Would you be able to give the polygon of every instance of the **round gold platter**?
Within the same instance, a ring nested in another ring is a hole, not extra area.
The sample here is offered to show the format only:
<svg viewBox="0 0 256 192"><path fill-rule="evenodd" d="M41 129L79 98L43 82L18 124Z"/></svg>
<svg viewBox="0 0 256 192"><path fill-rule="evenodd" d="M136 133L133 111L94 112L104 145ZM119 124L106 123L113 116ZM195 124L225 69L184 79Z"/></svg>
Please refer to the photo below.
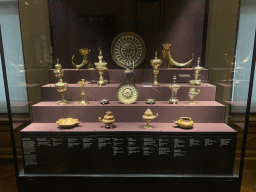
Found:
<svg viewBox="0 0 256 192"><path fill-rule="evenodd" d="M126 65L132 66L136 67L138 65L144 60L146 49L144 42L142 38L136 34L131 32L126 32L118 35L113 41L111 47L111 54L114 61L121 67L125 68L128 66Z"/></svg>
<svg viewBox="0 0 256 192"><path fill-rule="evenodd" d="M137 100L139 93L138 89L136 85L130 82L126 82L124 83L123 83L118 86L116 94L118 99L121 103L128 104L134 103Z"/></svg>

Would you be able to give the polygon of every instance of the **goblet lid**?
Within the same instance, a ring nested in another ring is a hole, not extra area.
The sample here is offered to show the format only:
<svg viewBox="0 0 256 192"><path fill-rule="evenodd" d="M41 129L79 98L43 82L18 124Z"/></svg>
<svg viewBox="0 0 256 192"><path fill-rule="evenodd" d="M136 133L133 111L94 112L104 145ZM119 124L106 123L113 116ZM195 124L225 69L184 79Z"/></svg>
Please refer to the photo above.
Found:
<svg viewBox="0 0 256 192"><path fill-rule="evenodd" d="M162 62L162 60L158 58L157 57L157 51L155 51L155 58L150 60L150 63L153 64L161 64Z"/></svg>
<svg viewBox="0 0 256 192"><path fill-rule="evenodd" d="M57 62L55 66L55 69L62 69L62 65L59 63L59 59L58 57Z"/></svg>
<svg viewBox="0 0 256 192"><path fill-rule="evenodd" d="M200 67L200 61L201 63L200 58L201 57L198 57L197 66L192 67L192 69L196 71L196 70L199 71L203 70L204 69L201 65Z"/></svg>

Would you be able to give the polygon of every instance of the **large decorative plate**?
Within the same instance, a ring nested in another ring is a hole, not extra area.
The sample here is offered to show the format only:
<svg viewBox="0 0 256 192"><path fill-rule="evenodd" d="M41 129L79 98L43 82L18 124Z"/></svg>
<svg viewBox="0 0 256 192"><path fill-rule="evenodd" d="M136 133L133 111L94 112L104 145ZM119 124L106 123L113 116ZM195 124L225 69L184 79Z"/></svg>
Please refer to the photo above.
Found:
<svg viewBox="0 0 256 192"><path fill-rule="evenodd" d="M118 100L123 103L125 104L129 104L134 103L137 99L139 94L138 89L136 85L130 82L126 82L121 84L120 84L117 89L117 92L116 92Z"/></svg>
<svg viewBox="0 0 256 192"><path fill-rule="evenodd" d="M120 66L124 68L128 65L132 67L134 62L134 68L138 65L143 61L145 56L146 50L144 42L140 36L131 32L126 32L118 35L113 41L111 47L111 54L114 61Z"/></svg>

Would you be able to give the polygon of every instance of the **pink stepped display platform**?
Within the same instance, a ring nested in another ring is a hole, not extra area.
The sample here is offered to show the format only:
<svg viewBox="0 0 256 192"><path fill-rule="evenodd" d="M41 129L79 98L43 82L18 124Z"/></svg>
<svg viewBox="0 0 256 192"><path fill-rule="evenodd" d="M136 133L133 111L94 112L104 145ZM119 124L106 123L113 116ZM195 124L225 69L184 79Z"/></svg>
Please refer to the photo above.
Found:
<svg viewBox="0 0 256 192"><path fill-rule="evenodd" d="M173 76L176 75L177 79L176 83L188 83L189 81L190 80L196 78L194 77L195 71L191 68L181 68L183 69L175 68L167 69L159 68L158 81L160 83L172 83L173 81ZM82 69L78 70L74 69L63 69L64 73L63 80L65 82L72 83L76 83L82 79L88 80L96 80L96 82L99 78L99 75L97 70L92 70ZM154 78L153 70L151 69L137 69L135 68L134 72L134 76L131 80L135 79L135 83L152 82L153 82ZM124 69L109 69L104 72L104 79L108 80L112 83L122 83L125 81L124 74ZM203 82L207 82L208 80L208 69L205 69L200 72L202 74L201 78ZM54 69L49 70L50 83L57 83L57 79L54 75L53 73Z"/></svg>
<svg viewBox="0 0 256 192"><path fill-rule="evenodd" d="M154 99L157 101L168 101L172 95L171 90L168 88L169 84L163 83L158 86L154 86L143 84L135 84L138 88L139 92L138 101L146 101L146 99ZM100 86L96 84L87 84L85 90L86 94L86 98L90 101L99 101L104 98L109 99L109 101L119 101L116 95L117 87L121 84L113 83L108 84ZM212 85L208 83L204 83L200 86L195 86L195 88L200 90L200 94L195 97L195 101L215 101L216 86ZM42 86L42 101L56 101L60 100L60 93L56 91L55 84L49 84ZM76 84L69 84L64 96L66 100L77 101L81 100L81 92L82 90L80 86ZM189 99L188 92L192 85L188 83L182 83L178 91L177 96L180 101L188 101Z"/></svg>
<svg viewBox="0 0 256 192"><path fill-rule="evenodd" d="M174 121L172 120L178 120L182 116L187 116L191 117L194 122L199 123L224 123L225 106L215 101L198 101L192 105L188 104L188 101L181 101L176 105L168 104L167 101L156 101L154 105L147 104L143 101L137 101L132 104L124 104L117 101L110 101L110 104L103 105L98 101L91 101L88 105L84 106L78 105L78 101L71 101L66 105L59 105L54 101L49 101L47 102L41 102L32 106L33 122L48 123L56 122L59 118L77 118L83 122L97 122L99 117L104 117L107 111L112 111L117 123L118 122L143 122L142 117L147 108L150 108L154 114L158 112L159 117L151 121L158 122L169 123Z"/></svg>
<svg viewBox="0 0 256 192"><path fill-rule="evenodd" d="M176 135L186 134L205 135L209 134L212 135L218 135L233 134L237 132L224 123L195 123L192 129L179 128L176 124L172 123L153 123L155 122L150 123L153 129L145 129L146 122L144 123L130 123L118 122L113 124L113 128L105 128L103 123L99 122L100 123L80 123L76 126L72 128L61 128L58 124L54 123L34 123L28 126L20 132L23 134L30 133L43 134L48 133L52 134L56 133L59 134L63 134L67 133L68 135L74 133L86 133L105 132L110 134L113 132L140 132L144 133L151 132L159 132L167 134Z"/></svg>
<svg viewBox="0 0 256 192"><path fill-rule="evenodd" d="M194 88L200 90L200 94L195 97L193 105L188 104L189 100L188 93L190 87L189 80L194 79L194 71L190 68L183 69L160 69L158 77L159 86L150 86L149 82L153 82L153 76L152 69L135 69L134 74L131 81L136 83L139 90L139 96L136 102L132 104L124 104L118 101L116 94L117 87L126 80L123 75L124 69L110 69L105 71L104 78L110 81L107 85L98 86L93 80L99 80L98 71L68 69L64 69L63 81L68 83L69 85L64 97L70 103L66 105L58 105L61 95L54 86L58 79L53 74L53 69L49 71L50 79L50 84L42 86L42 101L32 106L32 124L20 131L23 149L24 169L24 174L52 174L56 173L73 174L95 174L136 173L150 174L155 173L166 174L205 174L232 175L234 162L237 132L225 124L225 105L215 102L216 86L208 84L208 70L202 70L202 85ZM182 85L177 94L180 103L175 105L167 103L171 96L171 91L167 86L174 81L172 80L174 74L177 78L176 84ZM55 121L62 118L77 118L81 123L70 129L65 129L58 126ZM182 129L172 122L184 116L191 117L195 124L192 129ZM82 79L95 83L88 84L85 89L87 99L91 102L83 107L77 103L81 101L81 87L76 84ZM115 119L112 129L105 128L103 123L99 122L99 117L103 118L107 111L112 111ZM142 117L147 108L150 108L154 115L158 113L158 117L150 122L152 129L145 129L146 122ZM145 99L156 99L155 105L145 104ZM109 99L110 103L104 105L100 104L100 99ZM152 166L152 159L155 165ZM60 168L59 164L64 165Z"/></svg>

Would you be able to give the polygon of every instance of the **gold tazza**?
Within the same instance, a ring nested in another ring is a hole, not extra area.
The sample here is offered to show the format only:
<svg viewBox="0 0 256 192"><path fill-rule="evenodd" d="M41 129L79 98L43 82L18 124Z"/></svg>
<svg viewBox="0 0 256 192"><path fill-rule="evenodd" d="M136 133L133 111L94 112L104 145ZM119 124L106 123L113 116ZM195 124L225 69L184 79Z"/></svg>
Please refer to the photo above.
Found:
<svg viewBox="0 0 256 192"><path fill-rule="evenodd" d="M112 128L112 126L115 121L115 120L114 116L113 116L111 111L107 111L106 114L102 120L100 116L99 119L99 121L103 122L105 124L104 127L107 128Z"/></svg>
<svg viewBox="0 0 256 192"><path fill-rule="evenodd" d="M194 52L192 55L192 59L184 63L179 63L175 61L174 60L171 56L170 51L171 44L162 44L162 53L165 60L167 64L167 68L171 67L169 66L176 68L183 68L187 66L191 63L194 58Z"/></svg>
<svg viewBox="0 0 256 192"><path fill-rule="evenodd" d="M78 64L78 65L73 62L74 55L73 55L71 60L73 65L76 69L77 70L81 68L86 65L88 65L87 69L88 68L89 69L91 68L90 64L90 60L89 58L91 49L86 48L82 48L80 49L79 50L80 53L83 57L83 59L81 64Z"/></svg>
<svg viewBox="0 0 256 192"><path fill-rule="evenodd" d="M174 123L178 125L179 127L186 128L192 128L194 124L194 123L190 117L181 117L178 121L174 121Z"/></svg>

